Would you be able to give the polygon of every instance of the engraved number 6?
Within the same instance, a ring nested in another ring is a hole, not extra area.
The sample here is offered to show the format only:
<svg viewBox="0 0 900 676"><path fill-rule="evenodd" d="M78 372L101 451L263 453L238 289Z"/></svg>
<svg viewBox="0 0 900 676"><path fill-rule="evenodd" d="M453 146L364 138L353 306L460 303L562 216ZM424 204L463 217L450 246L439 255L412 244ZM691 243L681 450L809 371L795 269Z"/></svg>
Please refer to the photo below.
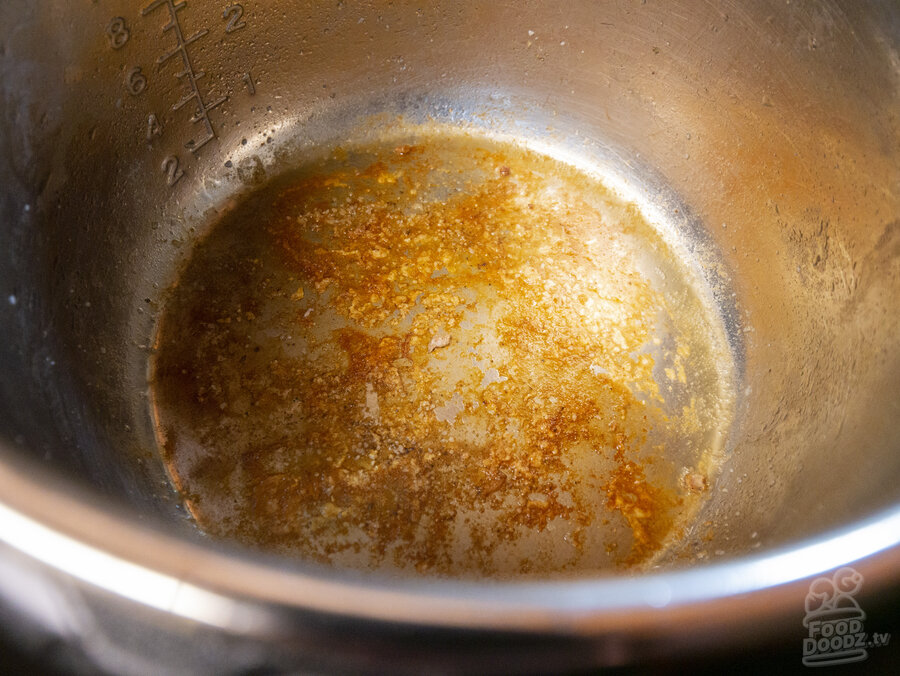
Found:
<svg viewBox="0 0 900 676"><path fill-rule="evenodd" d="M136 96L143 92L147 86L147 79L143 74L140 67L133 67L127 74L125 80L126 87L129 93Z"/></svg>

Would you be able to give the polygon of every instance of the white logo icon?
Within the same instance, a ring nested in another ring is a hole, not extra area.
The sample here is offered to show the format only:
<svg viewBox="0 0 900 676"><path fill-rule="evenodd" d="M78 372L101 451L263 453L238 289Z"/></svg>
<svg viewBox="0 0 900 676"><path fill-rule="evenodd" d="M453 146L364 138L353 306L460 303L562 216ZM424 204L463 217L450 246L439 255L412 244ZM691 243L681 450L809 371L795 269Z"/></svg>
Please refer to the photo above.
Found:
<svg viewBox="0 0 900 676"><path fill-rule="evenodd" d="M867 658L868 638L863 625L866 615L854 597L861 589L864 577L853 568L845 567L836 571L832 577L818 578L811 583L805 602L805 616L802 624L809 629L809 636L804 639L802 663L807 666L821 666L843 664L861 661Z"/></svg>
<svg viewBox="0 0 900 676"><path fill-rule="evenodd" d="M889 633L873 633L871 638L864 628L866 614L860 607L855 597L863 585L863 576L852 567L839 568L831 577L818 578L811 583L805 602L805 616L802 624L809 629L809 636L803 639L803 664L811 667L844 664L865 660L868 656L868 649L887 646L891 637Z"/></svg>

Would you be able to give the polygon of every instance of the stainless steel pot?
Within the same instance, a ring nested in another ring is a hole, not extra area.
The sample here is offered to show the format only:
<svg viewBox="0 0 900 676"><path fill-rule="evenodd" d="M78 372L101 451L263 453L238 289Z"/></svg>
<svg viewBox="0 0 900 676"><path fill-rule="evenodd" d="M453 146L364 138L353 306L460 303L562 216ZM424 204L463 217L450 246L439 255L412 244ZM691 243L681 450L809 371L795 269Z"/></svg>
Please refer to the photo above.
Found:
<svg viewBox="0 0 900 676"><path fill-rule="evenodd" d="M863 594L882 594L900 583L900 397L900 219L900 11L895 3L655 2L587 3L245 3L147 0L143 3L5 2L0 10L0 186L0 374L0 595L8 628L26 648L53 652L75 666L133 673L273 669L540 670L616 664L762 640L797 624L811 580L848 564L865 577ZM158 457L146 395L149 348L163 295L198 238L229 201L373 115L486 127L616 167L648 205L678 214L667 221L704 271L731 291L718 299L740 370L740 402L727 445L728 457L696 530L685 537L696 562L630 577L588 577L569 582L504 584L404 581L340 574L211 542L192 527Z"/></svg>

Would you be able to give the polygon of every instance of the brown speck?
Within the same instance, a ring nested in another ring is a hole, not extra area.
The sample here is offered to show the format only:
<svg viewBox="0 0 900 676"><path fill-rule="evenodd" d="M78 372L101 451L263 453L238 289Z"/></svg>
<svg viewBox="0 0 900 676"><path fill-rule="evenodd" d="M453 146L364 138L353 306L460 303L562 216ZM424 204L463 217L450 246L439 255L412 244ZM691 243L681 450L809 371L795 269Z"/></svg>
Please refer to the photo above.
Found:
<svg viewBox="0 0 900 676"><path fill-rule="evenodd" d="M445 332L441 332L434 335L431 339L428 345L428 352L430 353L437 349L449 346L451 339L450 335Z"/></svg>
<svg viewBox="0 0 900 676"><path fill-rule="evenodd" d="M708 487L708 482L706 476L698 472L687 472L683 478L683 485L689 492L698 493L705 491Z"/></svg>

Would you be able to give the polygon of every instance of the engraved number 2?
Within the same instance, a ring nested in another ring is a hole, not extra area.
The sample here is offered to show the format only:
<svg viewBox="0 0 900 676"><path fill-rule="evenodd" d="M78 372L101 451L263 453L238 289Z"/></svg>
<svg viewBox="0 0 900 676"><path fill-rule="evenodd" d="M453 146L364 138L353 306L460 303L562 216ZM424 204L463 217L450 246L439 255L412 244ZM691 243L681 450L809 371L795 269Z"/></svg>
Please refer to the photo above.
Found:
<svg viewBox="0 0 900 676"><path fill-rule="evenodd" d="M170 187L174 186L183 176L184 172L179 166L179 158L173 154L165 158L161 166L161 170L165 173L167 185Z"/></svg>
<svg viewBox="0 0 900 676"><path fill-rule="evenodd" d="M225 32L229 33L246 27L246 22L242 21L243 11L244 11L242 5L235 3L226 8L223 13L223 18L228 20L227 21Z"/></svg>

